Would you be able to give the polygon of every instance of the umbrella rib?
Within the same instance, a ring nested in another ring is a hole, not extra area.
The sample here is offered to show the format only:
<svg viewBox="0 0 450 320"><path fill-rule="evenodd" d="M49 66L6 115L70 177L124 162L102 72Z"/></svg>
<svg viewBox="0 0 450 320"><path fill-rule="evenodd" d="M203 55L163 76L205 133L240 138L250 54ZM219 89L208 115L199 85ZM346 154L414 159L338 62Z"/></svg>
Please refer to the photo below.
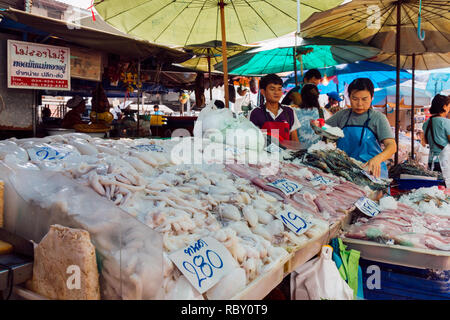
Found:
<svg viewBox="0 0 450 320"><path fill-rule="evenodd" d="M152 14L148 16L136 25L130 29L126 31L129 32L130 32L134 30L149 19L150 18L156 14L161 12L163 10L158 10L160 11L155 12ZM140 6L135 6L137 7L133 8L134 9ZM168 8L168 6L167 6L163 8ZM109 19L112 18L111 16Z"/></svg>
<svg viewBox="0 0 450 320"><path fill-rule="evenodd" d="M329 20L326 20L322 23L326 23L348 17L348 13L347 12L343 12L341 16L336 17L335 15L330 15L330 16ZM364 15L367 19L367 8L366 7L359 9L360 8L354 9L352 11L355 15L360 13L364 13L364 9L366 13ZM323 35L324 31L329 32L328 30L330 29L337 28L334 30L330 32L333 32L334 32L343 28L344 27L340 26L333 24L333 26L327 29L321 30ZM357 17L357 18L361 19L354 22L350 22L350 24L346 25L344 28L348 27L354 24L359 23L363 20L363 18ZM306 31L310 28L306 27L301 31ZM382 8L384 9L389 10L388 8ZM309 27L314 29L314 26Z"/></svg>
<svg viewBox="0 0 450 320"><path fill-rule="evenodd" d="M185 42L186 45L191 35L195 25L204 7L206 3L205 1L203 4L203 5L198 12L198 14L195 19L194 23L192 24L192 28L190 30ZM189 4L192 4L192 0L191 3Z"/></svg>
<svg viewBox="0 0 450 320"><path fill-rule="evenodd" d="M431 20L426 19L426 21L432 25L444 38L448 40L445 34L441 32L441 30L435 26ZM408 12L405 11L410 19L413 25L417 32L417 28L415 24L414 23L413 19L409 16ZM408 5L405 6L409 7Z"/></svg>
<svg viewBox="0 0 450 320"><path fill-rule="evenodd" d="M279 8L268 2L266 1L268 0L263 0L263 2L264 2L271 6L275 9L281 12L286 15L292 19L296 21L297 19L297 17L293 17L289 14ZM247 1L246 1L247 3L249 2Z"/></svg>
<svg viewBox="0 0 450 320"><path fill-rule="evenodd" d="M106 19L105 19L102 17L105 21L112 19L116 17L129 11L137 8L141 6L146 5L146 3L142 3L138 5L124 10L125 11L121 11L114 15L109 17ZM102 2L97 3L99 4Z"/></svg>
<svg viewBox="0 0 450 320"><path fill-rule="evenodd" d="M326 33L333 33L336 31L352 26L352 25L360 23L363 19L361 16L361 20L353 21L349 21L351 22L343 27L335 24L334 25L327 29L321 30L321 34L322 36ZM347 13L343 13L343 15L339 17L330 16L330 20L325 21L324 23L326 23L343 18L347 17L348 15ZM357 14L361 12L362 13L364 9L358 10L359 9L354 9L354 13ZM391 8L385 7L387 8L382 8L387 11ZM305 31L309 29L308 28L306 28L301 31ZM366 28L364 28L355 33L356 34L364 29ZM380 15L384 15L384 13L380 13ZM348 40L349 37L344 38ZM331 29L333 31L328 31ZM353 33L352 36L354 35Z"/></svg>
<svg viewBox="0 0 450 320"><path fill-rule="evenodd" d="M447 19L449 18L447 17L442 15L436 12L432 11L431 11L427 8L432 6L428 4L427 7L423 7L422 5L422 10L430 13L440 17L440 18ZM411 6L417 8L418 6L417 4L409 3L408 6ZM442 10L442 5L438 7L435 7L435 9L443 11ZM450 6L448 4L444 6L444 8L447 7L449 11L450 10ZM426 18L427 22L428 21L430 20ZM448 3L450 3L449 1Z"/></svg>
<svg viewBox="0 0 450 320"><path fill-rule="evenodd" d="M269 29L275 37L279 37L278 36L267 23L262 17L251 5L247 0L244 1L247 3L247 4L256 14L263 22ZM263 1L267 3L266 0Z"/></svg>
<svg viewBox="0 0 450 320"><path fill-rule="evenodd" d="M240 19L235 6L234 2L232 2L233 7L235 11L237 19L238 19L238 22L244 38L246 43L248 43L248 40L245 33Z"/></svg>
<svg viewBox="0 0 450 320"><path fill-rule="evenodd" d="M349 52L362 58L363 59L367 59L368 57L358 53L350 50L348 49L344 46L336 46L336 48L340 48L338 49ZM373 55L376 56L376 55L377 54Z"/></svg>
<svg viewBox="0 0 450 320"><path fill-rule="evenodd" d="M392 8L387 7L386 10L386 12L384 14L388 12L390 9L390 13L389 14L384 21L382 25L373 36L371 36L369 41L366 43L370 43L381 31L387 22L388 20L391 16L395 8L395 6L390 7ZM365 27L350 36L351 37L365 29L367 28Z"/></svg>
<svg viewBox="0 0 450 320"><path fill-rule="evenodd" d="M220 6L217 6L217 10L216 25L216 39L218 39L219 28L220 18Z"/></svg>
<svg viewBox="0 0 450 320"><path fill-rule="evenodd" d="M261 71L261 73L264 73L266 68L267 68L268 65L270 65L271 61L274 59L275 55L272 55L272 58L269 58L271 59L267 62L266 63L264 67L265 68L263 68L258 71ZM275 50L277 50L276 48Z"/></svg>
<svg viewBox="0 0 450 320"><path fill-rule="evenodd" d="M180 11L170 22L159 34L155 39L154 41L156 42L159 37L170 27L173 22L174 21L178 18L186 7L190 6L189 5L187 2L186 5L183 9L183 10L180 10ZM183 45L186 45L186 41L185 44Z"/></svg>

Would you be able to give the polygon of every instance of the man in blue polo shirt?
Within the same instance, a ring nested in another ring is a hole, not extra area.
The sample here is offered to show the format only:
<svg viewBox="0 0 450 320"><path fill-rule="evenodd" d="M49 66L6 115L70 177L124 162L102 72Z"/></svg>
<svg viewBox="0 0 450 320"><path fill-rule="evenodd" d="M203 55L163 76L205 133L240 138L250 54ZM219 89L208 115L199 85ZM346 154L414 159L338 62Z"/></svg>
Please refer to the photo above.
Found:
<svg viewBox="0 0 450 320"><path fill-rule="evenodd" d="M300 126L300 123L295 113L291 107L281 105L279 102L283 95L282 88L282 79L278 76L274 74L268 74L261 79L260 86L261 94L265 97L266 103L257 108L253 109L249 115L249 120L261 129L266 130L268 135L275 137L281 142L285 140L289 140L298 141L297 130Z"/></svg>

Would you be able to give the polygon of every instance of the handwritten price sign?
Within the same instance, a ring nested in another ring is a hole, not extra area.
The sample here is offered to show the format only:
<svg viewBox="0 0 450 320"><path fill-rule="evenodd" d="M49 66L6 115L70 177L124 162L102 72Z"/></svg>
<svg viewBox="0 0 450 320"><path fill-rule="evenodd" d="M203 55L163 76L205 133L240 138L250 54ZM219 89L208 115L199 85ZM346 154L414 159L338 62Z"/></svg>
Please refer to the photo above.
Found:
<svg viewBox="0 0 450 320"><path fill-rule="evenodd" d="M365 197L360 197L362 198L359 198L355 204L355 205L359 210L365 214L370 217L373 217L379 214L381 210L380 209L377 203Z"/></svg>
<svg viewBox="0 0 450 320"><path fill-rule="evenodd" d="M62 160L66 158L70 155L72 154L72 152L67 150L59 150L55 148L44 146L45 147L32 148L27 150L28 153L31 159L31 160L35 161L54 160Z"/></svg>
<svg viewBox="0 0 450 320"><path fill-rule="evenodd" d="M291 210L287 210L277 215L277 219L278 217L284 224L287 227L298 235L302 234L308 230L313 224L313 223L304 218L300 216L300 214L295 212Z"/></svg>
<svg viewBox="0 0 450 320"><path fill-rule="evenodd" d="M282 149L280 147L273 143L272 143L264 149L266 150L266 151L270 153L278 153L282 151Z"/></svg>
<svg viewBox="0 0 450 320"><path fill-rule="evenodd" d="M233 258L228 250L218 241L211 237L207 237L199 240L185 248L170 254L169 257L188 280L201 294L205 292L213 286L224 276L233 270Z"/></svg>
<svg viewBox="0 0 450 320"><path fill-rule="evenodd" d="M335 183L332 180L322 176L318 175L311 180L311 183L315 186L320 185L324 185L329 186L327 185L332 185Z"/></svg>
<svg viewBox="0 0 450 320"><path fill-rule="evenodd" d="M161 146L153 144L144 144L140 145L137 145L131 148L134 149L135 149L141 152L153 151L154 152L164 152L164 148Z"/></svg>
<svg viewBox="0 0 450 320"><path fill-rule="evenodd" d="M383 183L383 181L381 179L377 178L374 176L365 171L366 170L361 169L361 173L363 174L373 182L376 183Z"/></svg>
<svg viewBox="0 0 450 320"><path fill-rule="evenodd" d="M280 179L268 184L268 185L276 188L282 191L284 194L289 195L295 193L301 189L301 185L297 184L298 183L285 179Z"/></svg>

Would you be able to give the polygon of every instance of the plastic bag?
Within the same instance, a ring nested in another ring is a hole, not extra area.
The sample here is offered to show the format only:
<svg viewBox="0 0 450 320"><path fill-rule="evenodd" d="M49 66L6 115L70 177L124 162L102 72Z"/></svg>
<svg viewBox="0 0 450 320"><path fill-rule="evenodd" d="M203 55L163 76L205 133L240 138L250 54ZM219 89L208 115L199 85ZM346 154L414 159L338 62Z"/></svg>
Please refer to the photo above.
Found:
<svg viewBox="0 0 450 320"><path fill-rule="evenodd" d="M341 277L332 257L333 248L329 246L323 246L320 256L302 265L291 274L291 300L323 300L327 299L338 300L353 300L353 291Z"/></svg>
<svg viewBox="0 0 450 320"><path fill-rule="evenodd" d="M445 148L443 149L439 155L439 160L442 172L445 182L447 188L450 188L450 144L447 144Z"/></svg>

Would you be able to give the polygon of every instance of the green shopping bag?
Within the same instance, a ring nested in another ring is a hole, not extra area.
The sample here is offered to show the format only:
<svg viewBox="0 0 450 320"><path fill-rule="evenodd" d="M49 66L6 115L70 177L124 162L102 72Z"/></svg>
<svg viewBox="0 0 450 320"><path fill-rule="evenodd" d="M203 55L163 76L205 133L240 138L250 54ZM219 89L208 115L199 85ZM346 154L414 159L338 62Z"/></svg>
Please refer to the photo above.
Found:
<svg viewBox="0 0 450 320"><path fill-rule="evenodd" d="M335 262L341 276L348 284L351 289L352 287L354 294L354 298L362 299L364 298L363 291L362 274L362 270L359 264L360 252L356 250L351 249L347 251L347 246L343 244L342 239L338 238L334 238L331 242L331 246L333 247L333 261Z"/></svg>

